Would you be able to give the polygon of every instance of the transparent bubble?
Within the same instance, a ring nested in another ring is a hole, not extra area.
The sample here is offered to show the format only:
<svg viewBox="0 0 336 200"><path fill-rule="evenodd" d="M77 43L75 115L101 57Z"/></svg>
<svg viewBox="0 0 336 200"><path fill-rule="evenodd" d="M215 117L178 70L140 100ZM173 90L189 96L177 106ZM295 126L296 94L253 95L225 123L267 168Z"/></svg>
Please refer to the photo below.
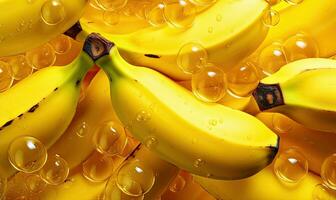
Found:
<svg viewBox="0 0 336 200"><path fill-rule="evenodd" d="M43 5L41 9L41 17L46 24L50 25L54 25L58 24L64 20L66 16L66 12L63 4L61 0L47 0Z"/></svg>
<svg viewBox="0 0 336 200"><path fill-rule="evenodd" d="M52 46L48 43L27 52L26 53L26 57L29 62L33 67L35 69L40 69L51 66L55 63L56 59L56 55L54 50Z"/></svg>
<svg viewBox="0 0 336 200"><path fill-rule="evenodd" d="M319 49L316 42L315 43L314 39L307 35L308 34L299 33L287 39L284 44L286 51L287 58L290 62L302 59L309 58L319 57Z"/></svg>
<svg viewBox="0 0 336 200"><path fill-rule="evenodd" d="M192 76L192 90L195 96L201 100L207 102L216 102L223 98L226 94L227 86L227 81L225 73L219 68L214 66L208 66L203 68L198 72Z"/></svg>
<svg viewBox="0 0 336 200"><path fill-rule="evenodd" d="M83 176L89 180L93 182L101 182L106 180L112 175L114 168L114 161L112 157L96 152L93 154L82 164Z"/></svg>
<svg viewBox="0 0 336 200"><path fill-rule="evenodd" d="M27 136L21 136L12 141L8 149L8 158L13 167L18 170L27 173L31 173L35 172L39 170L43 167L46 162L47 158L47 152L45 146L37 139L33 137Z"/></svg>
<svg viewBox="0 0 336 200"><path fill-rule="evenodd" d="M285 182L292 183L297 183L305 177L308 172L308 162L304 155L296 149L292 148L291 148L279 154L275 161L274 166L274 171L278 178L283 181Z"/></svg>
<svg viewBox="0 0 336 200"><path fill-rule="evenodd" d="M178 175L170 185L169 188L170 191L176 193L181 191L185 188L186 184L186 180L180 175Z"/></svg>
<svg viewBox="0 0 336 200"><path fill-rule="evenodd" d="M144 195L136 196L131 196L125 193L121 190L120 189L117 185L116 180L114 177L111 177L108 182L105 188L105 191L104 196L105 200L142 200L144 199Z"/></svg>
<svg viewBox="0 0 336 200"><path fill-rule="evenodd" d="M205 48L201 45L197 43L188 43L182 46L177 55L177 64L178 66L184 73L191 74L195 73L201 69L203 65L207 62L208 56L208 54Z"/></svg>
<svg viewBox="0 0 336 200"><path fill-rule="evenodd" d="M126 195L138 197L143 195L150 191L150 190L153 186L155 181L155 175L151 167L150 167L145 163L138 160L134 160L130 161L126 161L120 168L117 173L117 185L121 191L122 190Z"/></svg>
<svg viewBox="0 0 336 200"><path fill-rule="evenodd" d="M9 58L8 63L9 64L11 68L12 76L15 80L21 80L27 77L33 73L33 69L29 62L28 61L25 56L21 55L17 56Z"/></svg>
<svg viewBox="0 0 336 200"><path fill-rule="evenodd" d="M1 198L2 200L5 195L7 188L7 180L3 178L0 178L0 200Z"/></svg>
<svg viewBox="0 0 336 200"><path fill-rule="evenodd" d="M124 128L120 123L113 121L109 121L100 125L97 129L93 135L93 142L96 147L97 151L101 153L104 153L111 156L118 154L121 155L124 150L126 146L127 142L127 137Z"/></svg>
<svg viewBox="0 0 336 200"><path fill-rule="evenodd" d="M227 74L228 80L228 88L234 95L244 97L242 96L247 96L251 94L252 92L257 86L261 78L259 69L251 62L243 62L236 66Z"/></svg>
<svg viewBox="0 0 336 200"><path fill-rule="evenodd" d="M164 13L164 17L168 24L174 27L179 28L190 28L193 24L197 13L196 6L190 3L186 0L175 0L177 1L169 2L165 3Z"/></svg>
<svg viewBox="0 0 336 200"><path fill-rule="evenodd" d="M27 188L30 193L41 193L47 186L46 182L43 181L39 175L35 174L31 174L25 179L25 183Z"/></svg>
<svg viewBox="0 0 336 200"><path fill-rule="evenodd" d="M40 174L41 178L47 183L51 185L59 185L63 183L67 179L69 172L69 167L67 162L63 158L58 155L52 155L54 156L49 156L47 161L43 168L41 169Z"/></svg>
<svg viewBox="0 0 336 200"><path fill-rule="evenodd" d="M265 73L270 74L272 74L279 70L281 67L287 64L287 59L285 50L282 44L275 42L270 45L264 48L259 55L258 60L258 66L263 69Z"/></svg>
<svg viewBox="0 0 336 200"><path fill-rule="evenodd" d="M268 27L272 27L277 25L280 21L280 15L277 11L270 9L271 10L267 10L264 14L262 18L263 24Z"/></svg>
<svg viewBox="0 0 336 200"><path fill-rule="evenodd" d="M189 0L190 2L196 5L201 6L207 6L215 3L217 0Z"/></svg>
<svg viewBox="0 0 336 200"><path fill-rule="evenodd" d="M49 44L53 47L54 51L58 54L64 54L70 51L72 44L70 38L67 36L62 34L57 37L49 42Z"/></svg>
<svg viewBox="0 0 336 200"><path fill-rule="evenodd" d="M325 159L322 165L321 172L321 176L325 185L332 189L336 190L336 154L334 154Z"/></svg>
<svg viewBox="0 0 336 200"><path fill-rule="evenodd" d="M77 128L76 133L79 137L85 137L88 133L88 125L84 120L83 122L79 124Z"/></svg>
<svg viewBox="0 0 336 200"><path fill-rule="evenodd" d="M126 6L126 5L128 1L126 0L96 0L98 5L104 10L107 11L115 11L120 9Z"/></svg>
<svg viewBox="0 0 336 200"><path fill-rule="evenodd" d="M1 61L0 62L0 93L5 91L9 89L12 85L13 84L13 80L10 65L8 63Z"/></svg>
<svg viewBox="0 0 336 200"><path fill-rule="evenodd" d="M297 5L303 2L305 0L283 0L286 2L292 5Z"/></svg>
<svg viewBox="0 0 336 200"><path fill-rule="evenodd" d="M112 26L117 25L120 21L120 14L118 12L114 12L104 11L103 16L103 20L106 25Z"/></svg>
<svg viewBox="0 0 336 200"><path fill-rule="evenodd" d="M272 119L272 121L274 129L280 133L288 133L293 127L293 122L289 119L287 117L283 116L280 114L273 114Z"/></svg>
<svg viewBox="0 0 336 200"><path fill-rule="evenodd" d="M146 9L144 10L146 18L149 24L156 27L164 25L166 22L165 18L164 17L164 9L165 5L164 4L160 2L160 3L153 5L155 6L150 6L150 8L146 7L146 6L141 9ZM149 11L146 11L147 10Z"/></svg>
<svg viewBox="0 0 336 200"><path fill-rule="evenodd" d="M336 191L331 189L327 187L322 184L317 184L319 185L316 185L313 191L312 198L313 196L313 200L336 200Z"/></svg>

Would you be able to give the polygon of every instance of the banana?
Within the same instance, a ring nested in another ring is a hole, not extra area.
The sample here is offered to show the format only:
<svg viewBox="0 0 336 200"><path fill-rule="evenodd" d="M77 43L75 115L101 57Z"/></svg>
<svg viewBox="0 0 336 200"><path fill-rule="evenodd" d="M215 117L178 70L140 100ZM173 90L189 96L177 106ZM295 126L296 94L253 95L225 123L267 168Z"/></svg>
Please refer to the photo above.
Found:
<svg viewBox="0 0 336 200"><path fill-rule="evenodd" d="M162 159L172 163L181 168L196 174L222 179L236 179L251 176L266 166L271 163L278 150L278 137L259 121L249 115L218 104L205 103L198 100L188 91L158 72L147 68L134 66L126 62L120 55L117 48L111 43L97 35L96 46L105 56L97 57L96 62L108 75L110 82L112 105L117 115L121 121L138 140L145 144L152 139L156 141L152 150L159 154ZM252 129L254 135L249 135ZM234 156L231 152L235 152Z"/></svg>
<svg viewBox="0 0 336 200"><path fill-rule="evenodd" d="M75 23L79 20L84 10L87 0L76 0L68 1L60 0L56 1L36 0L21 0L19 1L3 0L0 3L1 12L0 15L0 56L8 56L18 54L39 46L64 32ZM44 17L45 20L41 19Z"/></svg>
<svg viewBox="0 0 336 200"><path fill-rule="evenodd" d="M0 109L2 113L0 119L0 177L7 178L15 173L15 169L12 167L7 158L7 150L11 142L17 137L26 135L34 137L38 139L48 148L59 138L69 124L75 113L80 89L80 84L87 71L95 64L87 52L91 49L84 49L74 61L65 67L49 67L41 70L35 73L31 76L21 81L7 91L0 94ZM87 40L84 47L89 45Z"/></svg>
<svg viewBox="0 0 336 200"><path fill-rule="evenodd" d="M268 28L263 25L262 18L266 9L268 9L268 4L263 0L242 0L236 1L222 0L217 2L209 8L203 12L199 13L194 22L192 27L186 30L178 30L165 26L161 28L153 28L155 27L144 28L129 34L112 34L107 32L89 19L85 18L81 19L81 24L86 32L99 32L105 37L116 43L120 50L121 55L129 62L135 65L150 67L163 73L176 80L181 80L190 79L191 76L183 72L177 65L177 58L179 50L184 44L191 42L196 42L200 44L207 50L210 62L228 69L233 65L237 63L243 58L247 56L254 51L257 46L262 42L267 33Z"/></svg>
<svg viewBox="0 0 336 200"><path fill-rule="evenodd" d="M336 120L335 87L336 83L334 78L336 74L336 61L331 59L313 58L309 59L305 59L287 64L274 74L261 80L258 86L253 93L254 100L256 101L261 111L278 112L285 115L309 128L321 131L332 132L336 131L335 118Z"/></svg>
<svg viewBox="0 0 336 200"><path fill-rule="evenodd" d="M232 181L218 180L211 179L197 176L194 176L194 180L198 183L207 191L215 197L215 198L225 200L300 200L314 200L312 195L316 185L321 183L321 178L317 176L312 173L308 173L304 179L296 185L287 185L282 182L274 175L273 170L273 166L271 165L261 171L257 174L253 176L246 179Z"/></svg>

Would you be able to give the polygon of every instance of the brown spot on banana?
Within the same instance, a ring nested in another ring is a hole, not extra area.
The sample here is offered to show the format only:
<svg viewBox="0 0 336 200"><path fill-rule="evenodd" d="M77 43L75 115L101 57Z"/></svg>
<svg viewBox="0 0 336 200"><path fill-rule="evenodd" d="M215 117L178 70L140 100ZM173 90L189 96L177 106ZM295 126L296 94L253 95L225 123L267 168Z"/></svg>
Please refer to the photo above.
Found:
<svg viewBox="0 0 336 200"><path fill-rule="evenodd" d="M162 57L161 56L154 54L145 54L146 57L158 59Z"/></svg>

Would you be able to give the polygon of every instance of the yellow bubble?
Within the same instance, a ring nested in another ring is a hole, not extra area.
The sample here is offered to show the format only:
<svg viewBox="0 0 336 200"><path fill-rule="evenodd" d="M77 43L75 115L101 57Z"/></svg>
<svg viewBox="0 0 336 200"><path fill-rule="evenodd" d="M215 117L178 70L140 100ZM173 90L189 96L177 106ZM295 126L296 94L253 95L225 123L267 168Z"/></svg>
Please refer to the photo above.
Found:
<svg viewBox="0 0 336 200"><path fill-rule="evenodd" d="M117 173L117 185L121 191L130 196L138 197L143 195L150 191L150 190L153 186L155 181L155 175L151 167L150 167L141 161L137 160L134 160L130 161L126 161L120 168Z"/></svg>
<svg viewBox="0 0 336 200"><path fill-rule="evenodd" d="M66 16L66 12L64 6L62 2L62 0L47 0L43 5L41 9L41 17L46 24L50 25L54 25L58 24L64 20Z"/></svg>
<svg viewBox="0 0 336 200"><path fill-rule="evenodd" d="M144 199L144 195L136 196L131 196L125 193L121 190L120 189L117 185L116 180L114 177L111 177L108 182L105 188L104 199L105 200L142 200Z"/></svg>
<svg viewBox="0 0 336 200"><path fill-rule="evenodd" d="M113 121L108 121L99 126L95 132L93 136L93 142L98 152L110 155L111 156L119 154L120 156L124 150L126 146L127 142L127 137L124 128L120 123Z"/></svg>
<svg viewBox="0 0 336 200"><path fill-rule="evenodd" d="M40 69L51 66L55 63L56 59L56 55L54 50L52 46L51 45L47 43L48 44L44 44L44 45L34 49L27 52L26 53L26 57L29 62L33 67L35 69Z"/></svg>
<svg viewBox="0 0 336 200"><path fill-rule="evenodd" d="M259 55L258 60L258 66L263 69L263 71L267 74L272 74L279 70L281 67L287 64L287 61L286 52L282 44L275 42L270 45L264 48Z"/></svg>
<svg viewBox="0 0 336 200"><path fill-rule="evenodd" d="M31 65L28 61L25 56L21 55L17 56L15 56L8 59L8 64L9 64L11 68L12 76L15 80L21 80L27 77L32 74L33 70L32 66Z"/></svg>
<svg viewBox="0 0 336 200"><path fill-rule="evenodd" d="M177 64L180 69L185 73L187 74L191 74L195 73L200 70L201 67L207 62L208 56L206 49L201 45L197 43L188 43L182 46L177 55Z"/></svg>
<svg viewBox="0 0 336 200"><path fill-rule="evenodd" d="M272 27L277 25L279 23L280 19L280 15L277 11L270 9L271 10L267 10L264 14L262 18L263 24L268 27Z"/></svg>
<svg viewBox="0 0 336 200"><path fill-rule="evenodd" d="M173 0L175 1L165 3L164 12L164 17L168 24L172 26L172 27L181 28L190 28L193 24L196 17L197 9L196 11L196 6L190 3L186 0Z"/></svg>
<svg viewBox="0 0 336 200"><path fill-rule="evenodd" d="M63 183L67 179L69 172L69 167L67 162L63 158L58 155L52 155L54 156L49 156L47 161L43 168L41 169L40 174L41 178L47 183L51 185L59 185Z"/></svg>
<svg viewBox="0 0 336 200"><path fill-rule="evenodd" d="M286 2L292 5L297 5L303 2L305 0L283 0Z"/></svg>
<svg viewBox="0 0 336 200"><path fill-rule="evenodd" d="M27 136L21 136L12 141L8 149L8 158L13 167L18 170L27 173L31 173L35 172L39 170L43 167L46 162L47 158L47 152L45 146L37 139L33 137Z"/></svg>
<svg viewBox="0 0 336 200"><path fill-rule="evenodd" d="M95 152L82 164L83 176L89 180L93 182L101 182L106 180L112 175L114 168L114 162L113 157L102 154Z"/></svg>
<svg viewBox="0 0 336 200"><path fill-rule="evenodd" d="M104 10L109 11L115 11L120 9L126 6L126 5L128 1L126 0L96 0L98 5Z"/></svg>
<svg viewBox="0 0 336 200"><path fill-rule="evenodd" d="M8 63L1 61L0 62L0 93L5 91L9 89L12 85L13 84L13 80L10 65Z"/></svg>
<svg viewBox="0 0 336 200"><path fill-rule="evenodd" d="M274 171L277 177L282 181L290 183L297 183L303 179L306 175L308 172L308 162L304 155L300 152L293 148L291 148L279 154L275 161L274 166Z"/></svg>
<svg viewBox="0 0 336 200"><path fill-rule="evenodd" d="M39 175L35 174L30 174L25 180L25 182L26 186L30 193L41 193L47 186L46 182L43 181Z"/></svg>
<svg viewBox="0 0 336 200"><path fill-rule="evenodd" d="M215 3L217 0L189 0L190 2L196 5L201 6L207 6Z"/></svg>
<svg viewBox="0 0 336 200"><path fill-rule="evenodd" d="M145 9L145 14L147 20L149 24L156 27L164 25L166 22L165 18L164 17L164 9L165 5L163 3L159 3L152 6L149 7L151 8L146 7L146 6L141 9ZM147 8L148 11L146 11Z"/></svg>
<svg viewBox="0 0 336 200"><path fill-rule="evenodd" d="M319 57L319 49L316 42L314 41L315 40L306 34L300 33L289 38L285 41L284 46L286 50L286 53L288 61L290 62L302 59L309 58Z"/></svg>
<svg viewBox="0 0 336 200"><path fill-rule="evenodd" d="M77 128L76 133L79 137L85 137L87 135L88 131L88 125L84 120L83 122L79 124Z"/></svg>
<svg viewBox="0 0 336 200"><path fill-rule="evenodd" d="M280 133L288 133L293 127L293 122L291 120L284 116L283 115L274 113L272 117L272 121L274 129Z"/></svg>
<svg viewBox="0 0 336 200"><path fill-rule="evenodd" d="M313 196L313 200L336 200L336 191L331 189L326 186L322 184L317 184L319 185L316 185L313 191L312 198Z"/></svg>
<svg viewBox="0 0 336 200"><path fill-rule="evenodd" d="M228 80L228 90L236 96L238 96L242 97L250 95L252 92L257 86L261 78L259 69L251 62L243 62L236 66L227 74Z"/></svg>
<svg viewBox="0 0 336 200"><path fill-rule="evenodd" d="M180 175L178 175L170 185L169 188L169 190L175 193L182 191L185 188L186 184L186 180Z"/></svg>
<svg viewBox="0 0 336 200"><path fill-rule="evenodd" d="M0 200L1 198L2 200L5 195L7 188L7 180L3 178L0 178Z"/></svg>
<svg viewBox="0 0 336 200"><path fill-rule="evenodd" d="M53 47L54 51L58 54L64 54L70 51L72 44L70 38L67 36L62 34L57 37L49 42L52 47Z"/></svg>
<svg viewBox="0 0 336 200"><path fill-rule="evenodd" d="M216 102L218 101L225 96L227 88L227 82L225 73L219 68L214 66L208 66L203 68L198 72L192 76L192 90L195 96L201 100L207 102Z"/></svg>
<svg viewBox="0 0 336 200"><path fill-rule="evenodd" d="M325 185L332 189L336 190L336 154L334 154L325 159L322 165L321 172L321 176Z"/></svg>
<svg viewBox="0 0 336 200"><path fill-rule="evenodd" d="M106 25L113 26L118 24L120 20L120 14L118 12L114 12L104 11L103 16L103 20Z"/></svg>

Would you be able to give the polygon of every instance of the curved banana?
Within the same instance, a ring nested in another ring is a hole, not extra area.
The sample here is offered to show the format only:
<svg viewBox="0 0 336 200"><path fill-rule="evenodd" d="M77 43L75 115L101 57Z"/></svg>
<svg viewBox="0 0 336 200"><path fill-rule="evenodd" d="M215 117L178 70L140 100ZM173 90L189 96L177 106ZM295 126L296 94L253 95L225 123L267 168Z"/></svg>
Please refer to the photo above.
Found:
<svg viewBox="0 0 336 200"><path fill-rule="evenodd" d="M126 62L120 55L116 47L106 40L97 36L96 46L101 47L100 51L106 55L96 59L96 64L104 69L108 76L110 81L112 104L120 120L138 140L145 143L149 140L157 141L152 150L158 153L161 158L172 163L181 168L199 175L225 179L236 179L251 176L266 166L272 161L278 150L278 137L259 121L249 115L218 104L205 103L198 100L188 91L166 77L155 71L147 68L134 66Z"/></svg>
<svg viewBox="0 0 336 200"><path fill-rule="evenodd" d="M313 58L309 59L304 59L287 64L274 74L261 80L258 86L253 93L253 96L261 111L278 112L283 114L303 125L310 128L322 131L332 132L336 132L336 103L336 81L334 77L336 76L336 61L331 59Z"/></svg>
<svg viewBox="0 0 336 200"><path fill-rule="evenodd" d="M177 65L177 56L180 48L185 44L191 42L196 42L200 44L207 50L209 57L209 61L225 68L228 69L255 50L255 49L263 40L266 35L268 28L263 25L262 18L266 9L268 9L268 4L263 0L242 0L236 1L222 0L217 2L205 11L200 13L196 18L192 27L186 30L177 30L167 26L160 28L155 28L151 27L142 29L129 34L110 34L91 21L85 18L81 19L81 23L85 32L99 32L105 37L116 43L120 50L121 55L129 62L135 65L150 67L163 73L174 79L179 80L190 79L190 75L184 73ZM209 34L209 29L212 30ZM215 19L222 19L218 21Z"/></svg>
<svg viewBox="0 0 336 200"><path fill-rule="evenodd" d="M59 138L71 121L75 113L80 90L80 84L87 71L95 64L90 56L84 50L80 54L74 61L65 67L49 67L41 70L35 73L31 76L23 80L5 92L0 94L0 108L1 112L0 121L0 177L7 178L15 173L15 169L12 167L7 158L7 150L11 142L17 137L26 135L34 137L38 139L48 148ZM84 45L88 45L88 40Z"/></svg>
<svg viewBox="0 0 336 200"><path fill-rule="evenodd" d="M216 198L226 200L299 200L314 200L312 195L316 185L321 183L321 178L317 176L312 173L308 173L304 179L296 185L287 185L283 183L274 175L273 170L273 166L271 165L253 176L246 179L232 181L218 180L210 179L202 177L194 176L195 181L199 183L202 187Z"/></svg>
<svg viewBox="0 0 336 200"><path fill-rule="evenodd" d="M0 56L7 56L22 53L28 50L39 46L64 32L79 20L84 10L87 0L56 1L54 2L43 0L23 0L19 1L3 0L0 3L1 12L0 15ZM42 19L42 15L47 20L48 24ZM60 22L54 25L49 25L57 22ZM48 5L53 3L56 5Z"/></svg>

